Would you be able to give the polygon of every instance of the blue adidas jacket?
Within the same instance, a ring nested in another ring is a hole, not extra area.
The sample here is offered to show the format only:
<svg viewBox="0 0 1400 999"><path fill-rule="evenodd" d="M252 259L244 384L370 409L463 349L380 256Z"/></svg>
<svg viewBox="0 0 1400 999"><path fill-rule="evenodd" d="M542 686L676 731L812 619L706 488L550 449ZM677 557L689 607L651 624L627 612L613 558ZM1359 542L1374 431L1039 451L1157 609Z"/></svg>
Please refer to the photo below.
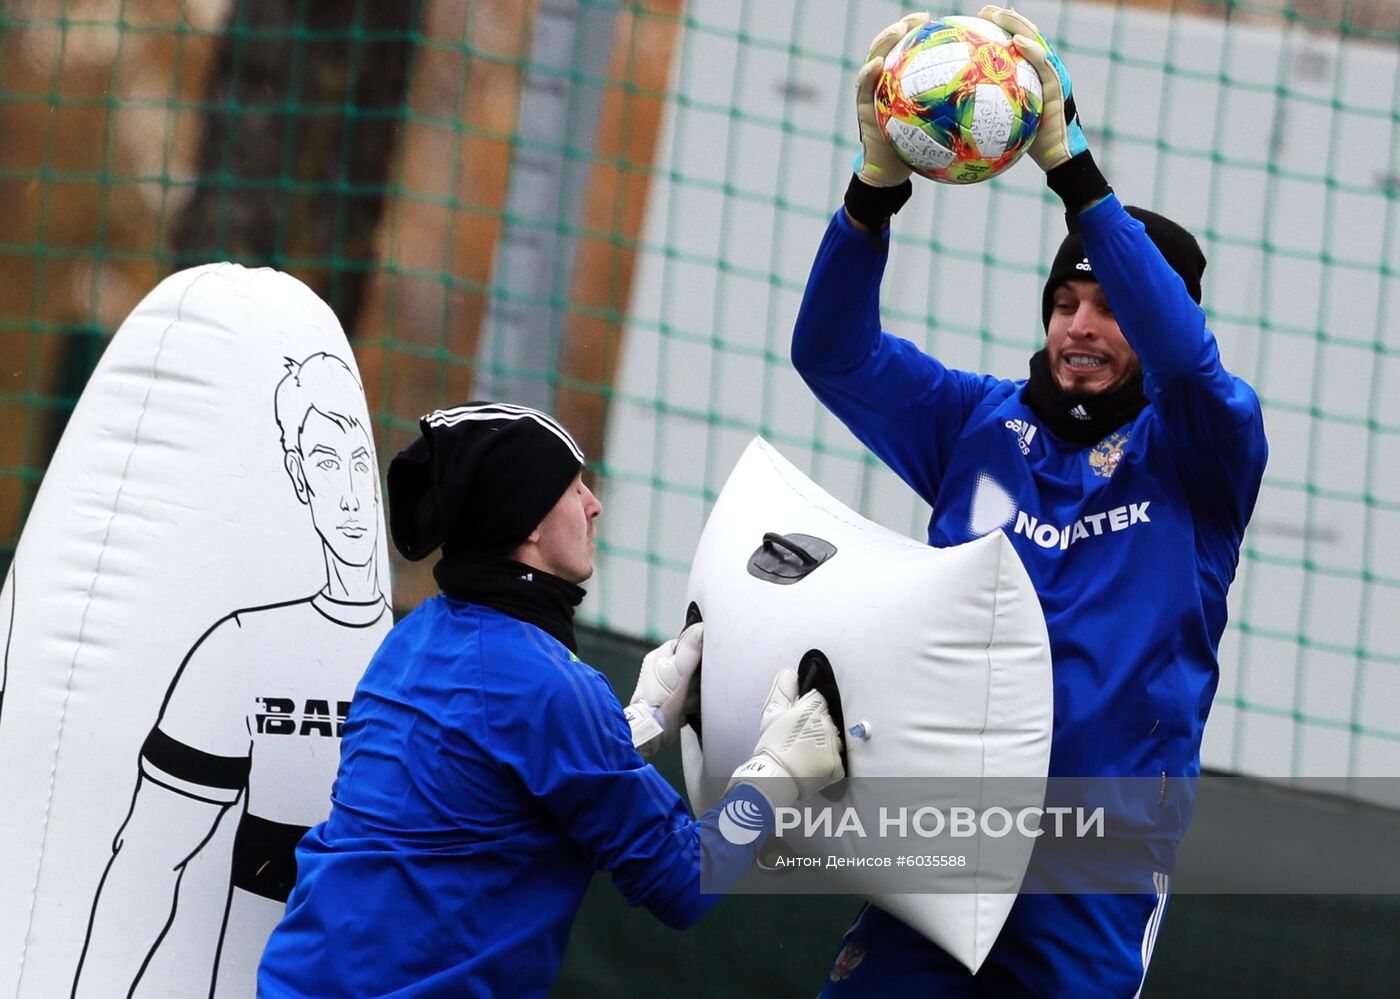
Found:
<svg viewBox="0 0 1400 999"><path fill-rule="evenodd" d="M607 871L631 905L644 905L670 927L684 928L709 909L719 895L700 893L701 878L716 877L712 864L730 864L735 874L747 868L763 838L741 849L713 836L716 812L694 821L676 791L635 752L622 709L607 680L543 631L496 611L439 595L425 602L390 631L359 685L346 723L330 818L307 834L297 849L298 878L283 919L267 946L259 974L259 997L333 999L352 996L441 997L525 997L545 995L560 965L572 921L594 870Z"/></svg>
<svg viewBox="0 0 1400 999"><path fill-rule="evenodd" d="M1111 196L1080 215L1085 248L1125 336L1140 358L1148 404L1135 420L1093 447L1058 440L1022 401L1023 383L948 369L911 343L881 331L877 299L886 256L838 212L820 246L794 332L791 359L815 394L855 435L933 507L927 538L934 547L956 545L999 528L1008 534L1038 590L1051 642L1055 684L1051 778L1136 778L1099 782L1099 795L1123 793L1109 831L1154 842L1154 853L1167 870L1191 816L1202 732L1218 680L1217 650L1226 621L1226 597L1267 458L1260 406L1253 389L1225 371L1202 311L1136 221Z"/></svg>

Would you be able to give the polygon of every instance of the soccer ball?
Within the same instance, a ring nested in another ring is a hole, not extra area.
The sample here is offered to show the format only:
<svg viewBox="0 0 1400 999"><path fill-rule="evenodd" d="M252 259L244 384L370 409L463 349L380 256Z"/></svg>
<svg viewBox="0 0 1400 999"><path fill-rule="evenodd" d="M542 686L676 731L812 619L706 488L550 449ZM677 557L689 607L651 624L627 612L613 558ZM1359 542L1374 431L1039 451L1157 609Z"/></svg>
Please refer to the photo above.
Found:
<svg viewBox="0 0 1400 999"><path fill-rule="evenodd" d="M1028 149L1039 123L1043 104L1042 87L1036 70L1015 51L1009 35L996 25L979 17L947 16L928 21L909 32L888 54L874 93L878 124L901 160L921 176L944 183L967 184L985 180L1007 169Z"/></svg>

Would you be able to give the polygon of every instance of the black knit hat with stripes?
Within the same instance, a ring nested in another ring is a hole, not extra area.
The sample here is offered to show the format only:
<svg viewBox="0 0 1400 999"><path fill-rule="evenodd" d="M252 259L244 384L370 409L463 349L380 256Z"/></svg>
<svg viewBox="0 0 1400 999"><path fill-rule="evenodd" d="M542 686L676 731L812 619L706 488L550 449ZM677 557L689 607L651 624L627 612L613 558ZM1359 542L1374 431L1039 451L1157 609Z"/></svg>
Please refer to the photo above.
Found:
<svg viewBox="0 0 1400 999"><path fill-rule="evenodd" d="M408 560L419 561L441 546L452 552L505 555L522 543L550 511L584 466L584 455L570 434L555 419L535 409L502 403L475 402L425 415L420 421L420 437L394 457L388 468L389 527L396 547Z"/></svg>
<svg viewBox="0 0 1400 999"><path fill-rule="evenodd" d="M1198 304L1202 297L1201 278L1207 262L1198 242L1188 230L1162 215L1134 206L1126 206L1127 213L1142 223L1149 237L1167 262L1182 279L1189 294ZM1053 307L1054 292L1068 281L1077 279L1096 280L1090 261L1086 257L1076 218L1068 214L1069 232L1062 243L1052 263L1049 275L1044 287L1042 300L1043 322L1047 331Z"/></svg>

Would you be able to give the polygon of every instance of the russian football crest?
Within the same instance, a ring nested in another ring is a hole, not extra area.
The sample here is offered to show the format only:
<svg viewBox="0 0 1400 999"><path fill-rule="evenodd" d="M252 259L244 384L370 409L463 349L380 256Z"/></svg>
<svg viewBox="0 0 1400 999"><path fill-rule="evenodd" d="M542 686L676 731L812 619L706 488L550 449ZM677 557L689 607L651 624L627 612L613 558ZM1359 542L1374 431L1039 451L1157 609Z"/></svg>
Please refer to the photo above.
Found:
<svg viewBox="0 0 1400 999"><path fill-rule="evenodd" d="M838 982L845 980L863 961L866 955L865 947L861 944L856 942L851 942L844 947L838 955L829 976L831 981Z"/></svg>
<svg viewBox="0 0 1400 999"><path fill-rule="evenodd" d="M1096 445L1089 453L1088 460L1091 468L1096 476L1107 478L1111 477L1121 461L1130 433L1128 429L1111 434Z"/></svg>

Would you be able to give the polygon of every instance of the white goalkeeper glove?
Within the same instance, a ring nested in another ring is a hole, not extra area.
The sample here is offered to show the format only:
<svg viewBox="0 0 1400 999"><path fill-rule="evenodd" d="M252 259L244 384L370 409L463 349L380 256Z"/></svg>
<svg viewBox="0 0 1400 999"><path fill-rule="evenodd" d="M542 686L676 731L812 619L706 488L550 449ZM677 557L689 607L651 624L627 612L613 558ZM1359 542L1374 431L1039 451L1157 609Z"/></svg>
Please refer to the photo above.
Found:
<svg viewBox="0 0 1400 999"><path fill-rule="evenodd" d="M1072 94L1070 75L1047 39L1028 19L1013 10L987 5L978 15L1011 34L1015 48L1036 70L1041 80L1043 95L1042 115L1029 154L1046 173L1048 186L1060 197L1071 212L1081 211L1111 193L1111 189L1094 162L1081 126Z"/></svg>
<svg viewBox="0 0 1400 999"><path fill-rule="evenodd" d="M772 808L790 807L846 776L840 755L841 739L822 694L814 690L798 698L798 673L789 669L779 673L773 682L763 711L760 735L751 758L733 773L725 794L741 783L750 785L763 794Z"/></svg>
<svg viewBox="0 0 1400 999"><path fill-rule="evenodd" d="M1016 11L987 4L979 13L980 17L993 23L1011 35L1016 49L1036 70L1040 78L1043 94L1043 111L1036 135L1029 150L1030 156L1047 172L1068 162L1071 158L1088 149L1086 138L1080 125L1072 96L1070 75L1050 43L1034 24Z"/></svg>
<svg viewBox="0 0 1400 999"><path fill-rule="evenodd" d="M631 729L633 745L644 758L649 758L676 738L685 715L699 713L699 683L693 682L701 661L703 644L703 624L698 622L684 630L679 637L656 648L644 658L634 693L624 713Z"/></svg>
<svg viewBox="0 0 1400 999"><path fill-rule="evenodd" d="M858 74L856 103L862 154L855 171L860 180L869 186L881 188L898 186L908 179L913 171L899 159L889 141L879 128L874 101L875 89L884 67L885 57L898 41L914 28L930 19L928 12L917 12L906 15L877 34L870 45L865 62Z"/></svg>

